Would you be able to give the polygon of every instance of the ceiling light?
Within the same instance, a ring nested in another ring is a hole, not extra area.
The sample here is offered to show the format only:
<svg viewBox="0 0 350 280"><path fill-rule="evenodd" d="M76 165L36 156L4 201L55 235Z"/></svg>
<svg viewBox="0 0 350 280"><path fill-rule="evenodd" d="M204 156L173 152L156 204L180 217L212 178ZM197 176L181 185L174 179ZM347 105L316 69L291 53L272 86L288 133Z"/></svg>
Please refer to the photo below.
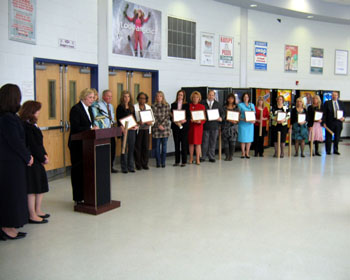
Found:
<svg viewBox="0 0 350 280"><path fill-rule="evenodd" d="M257 5L255 4L251 4L250 7L253 8L257 7Z"/></svg>
<svg viewBox="0 0 350 280"><path fill-rule="evenodd" d="M309 19L310 19L314 17L315 16L310 15L306 17Z"/></svg>

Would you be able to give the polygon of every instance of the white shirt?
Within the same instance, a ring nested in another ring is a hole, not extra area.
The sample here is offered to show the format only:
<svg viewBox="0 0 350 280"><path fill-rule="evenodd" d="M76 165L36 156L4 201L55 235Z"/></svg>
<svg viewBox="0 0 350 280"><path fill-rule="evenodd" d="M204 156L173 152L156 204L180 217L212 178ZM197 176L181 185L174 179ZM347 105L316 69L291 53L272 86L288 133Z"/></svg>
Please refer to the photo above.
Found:
<svg viewBox="0 0 350 280"><path fill-rule="evenodd" d="M90 107L86 106L81 100L81 103L83 106L90 121L92 124L92 122L88 108ZM90 129L92 126L91 124Z"/></svg>
<svg viewBox="0 0 350 280"><path fill-rule="evenodd" d="M212 108L214 101L215 100L209 101L211 100L207 100L207 101L209 108L209 109L213 109Z"/></svg>
<svg viewBox="0 0 350 280"><path fill-rule="evenodd" d="M108 105L111 113L111 115L112 121L115 122L115 118L114 109L112 104L108 104L103 100L99 102L98 103L99 108L103 111L103 115L107 118L104 119L104 122L107 128L109 128L111 127L111 123L109 118L108 117L108 111L107 107Z"/></svg>

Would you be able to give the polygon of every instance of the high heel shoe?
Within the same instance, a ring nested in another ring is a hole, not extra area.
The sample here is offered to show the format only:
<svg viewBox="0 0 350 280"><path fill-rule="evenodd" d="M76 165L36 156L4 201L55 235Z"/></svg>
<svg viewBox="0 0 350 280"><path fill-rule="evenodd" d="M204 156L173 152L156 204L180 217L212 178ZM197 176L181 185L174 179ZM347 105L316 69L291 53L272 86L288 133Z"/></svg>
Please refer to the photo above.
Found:
<svg viewBox="0 0 350 280"><path fill-rule="evenodd" d="M0 230L0 239L4 240L5 242L8 238L10 240L21 239L25 237L27 235L22 234L24 233L20 234L18 233L16 237L12 237L8 235L2 230Z"/></svg>

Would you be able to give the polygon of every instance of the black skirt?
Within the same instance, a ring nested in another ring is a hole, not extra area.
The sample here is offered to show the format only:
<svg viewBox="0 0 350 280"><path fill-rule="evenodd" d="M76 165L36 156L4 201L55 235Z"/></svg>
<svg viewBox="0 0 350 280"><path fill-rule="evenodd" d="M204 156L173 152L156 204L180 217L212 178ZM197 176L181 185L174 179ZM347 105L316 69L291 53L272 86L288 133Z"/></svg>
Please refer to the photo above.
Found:
<svg viewBox="0 0 350 280"><path fill-rule="evenodd" d="M44 166L40 163L38 161L34 160L33 166L27 167L27 193L30 194L39 194L47 192L49 191L48 184L47 175Z"/></svg>
<svg viewBox="0 0 350 280"><path fill-rule="evenodd" d="M281 132L281 143L287 142L286 141L286 137L288 129L288 127L287 125L283 126L282 124L277 124L276 126L272 126L272 143L277 142L278 132Z"/></svg>

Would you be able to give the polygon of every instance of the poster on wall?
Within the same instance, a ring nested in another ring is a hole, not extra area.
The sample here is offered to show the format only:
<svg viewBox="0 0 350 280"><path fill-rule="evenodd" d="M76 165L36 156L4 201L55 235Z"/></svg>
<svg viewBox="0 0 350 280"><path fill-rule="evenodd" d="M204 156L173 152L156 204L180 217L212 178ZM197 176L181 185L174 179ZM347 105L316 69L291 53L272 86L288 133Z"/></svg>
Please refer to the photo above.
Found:
<svg viewBox="0 0 350 280"><path fill-rule="evenodd" d="M348 51L344 50L335 50L335 74L340 75L347 75L348 71Z"/></svg>
<svg viewBox="0 0 350 280"><path fill-rule="evenodd" d="M322 74L323 72L324 53L324 49L320 48L311 48L311 55L310 68L310 72L313 73L318 74Z"/></svg>
<svg viewBox="0 0 350 280"><path fill-rule="evenodd" d="M300 97L302 98L304 105L306 108L312 104L312 98L316 95L316 91L302 91L304 90L300 91Z"/></svg>
<svg viewBox="0 0 350 280"><path fill-rule="evenodd" d="M9 0L9 9L8 18L9 22L8 27L9 35L9 39L26 43L32 44L36 44L36 0Z"/></svg>
<svg viewBox="0 0 350 280"><path fill-rule="evenodd" d="M286 45L285 46L284 67L285 71L286 72L297 72L298 70L298 46Z"/></svg>
<svg viewBox="0 0 350 280"><path fill-rule="evenodd" d="M201 36L201 55L200 57L201 61L201 65L208 66L214 66L214 34L208 33L203 33L202 31Z"/></svg>
<svg viewBox="0 0 350 280"><path fill-rule="evenodd" d="M219 39L219 67L233 68L233 49L234 47L233 42L233 37L225 36L221 36L220 34Z"/></svg>
<svg viewBox="0 0 350 280"><path fill-rule="evenodd" d="M257 88L256 91L256 99L257 101L259 97L263 97L264 101L264 107L266 107L270 113L271 107L270 109L271 103L271 90L269 89L261 89ZM268 132L264 138L264 145L267 146L268 146L268 139L269 141ZM266 129L268 131L269 131L269 127L267 124Z"/></svg>
<svg viewBox="0 0 350 280"><path fill-rule="evenodd" d="M267 70L267 46L268 46L267 42L265 42L255 41L254 54L254 69L257 70Z"/></svg>
<svg viewBox="0 0 350 280"><path fill-rule="evenodd" d="M117 54L154 59L161 59L161 12L147 7L122 0L113 0L113 4L112 53Z"/></svg>

